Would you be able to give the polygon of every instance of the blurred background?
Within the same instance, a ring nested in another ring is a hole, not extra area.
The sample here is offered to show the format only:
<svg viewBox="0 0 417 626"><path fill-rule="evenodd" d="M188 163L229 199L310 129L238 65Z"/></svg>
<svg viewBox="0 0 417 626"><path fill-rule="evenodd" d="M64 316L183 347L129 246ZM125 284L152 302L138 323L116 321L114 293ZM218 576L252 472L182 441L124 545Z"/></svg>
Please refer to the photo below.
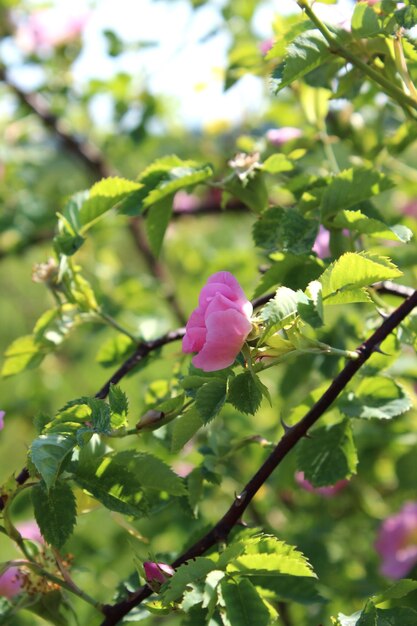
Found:
<svg viewBox="0 0 417 626"><path fill-rule="evenodd" d="M381 165L404 183L384 198L388 215L399 216L416 233L417 152L410 140L403 155L382 153L388 135L397 146L405 138L394 135L403 123L402 114L373 91L348 94L329 103L324 97L322 115L311 109L312 93L286 89L278 98L270 95L269 76L275 63L266 56L274 40L299 18L299 9L293 0L122 0L37 2L4 0L0 1L0 233L1 353L16 338L30 333L39 317L55 303L44 284L32 281L32 267L49 259L56 216L70 195L113 173L133 179L156 158L170 154L213 164L219 178L227 172L227 163L237 151L259 151L264 155L301 149L302 169L311 174L332 171L329 155L319 139L324 119L341 170L353 155L359 159L381 159ZM77 258L103 307L130 331L150 339L182 324L196 304L198 290L208 275L224 268L234 273L251 298L265 257L254 249L251 233L254 217L237 204L219 218L220 198L215 189L199 187L193 195L178 193L174 203L179 216L169 228L160 260L150 257L141 233L115 213L98 224ZM300 546L319 567L324 597L326 584L335 586L339 596L338 610L353 611L379 580L377 555L371 550L378 523L390 510L383 497L389 496L394 509L415 491L413 456L417 435L410 414L398 425L365 424L359 429L358 446L363 442L363 481L354 479L338 500L320 500L294 482L295 459L289 459L261 493L251 513L253 521L284 535L287 540ZM0 409L7 411L0 437L0 482L25 466L26 450L33 436L33 419L40 414L51 415L71 398L96 394L126 354L109 327L84 323L56 352L48 354L39 366L0 381ZM125 523L79 492L79 509L92 512L82 518L68 549L73 555L78 585L108 603L116 586L133 571L132 551L144 559L154 552L169 558L201 530L198 520L190 527L179 511L175 527L169 509L155 519L136 522L130 535ZM263 407L255 427L272 441L277 439L277 413L295 405L313 389L336 373L338 362L308 356L300 368L299 362L264 378L274 396L274 408ZM122 382L130 400L132 425L171 377L181 347L174 343L156 362ZM235 461L220 495L215 491L219 510L203 504L205 523L218 517L233 493L265 455L256 445ZM354 347L364 331L362 315L334 313L341 318L328 342L349 341ZM296 626L319 623L335 609L312 596L313 608L295 610ZM334 24L348 24L354 3L349 1L315 5L318 12ZM201 462L197 448L184 450L179 461L161 441L156 451L184 473ZM228 406L223 417L236 437L253 436L253 422ZM406 269L409 285L415 278L416 248L390 247L388 253ZM408 354L395 366L413 395L417 366ZM295 202L290 186L280 182L274 189L275 198L285 207ZM16 519L25 520L32 514L28 495L16 502ZM77 604L79 624L100 623L88 606ZM147 617L138 613L134 619L145 624L178 622L177 617ZM30 626L39 618L21 614L9 626ZM211 446L227 446L219 427L211 433ZM1 540L2 559L14 556L14 547ZM276 133L284 128L298 129L292 139ZM395 453L388 455L382 446L390 438ZM304 507L303 519L297 518L297 503ZM316 522L324 506L328 518ZM332 524L349 516L349 524ZM400 482L405 491L395 500ZM356 558L346 559L346 547ZM202 215L188 215L198 207Z"/></svg>

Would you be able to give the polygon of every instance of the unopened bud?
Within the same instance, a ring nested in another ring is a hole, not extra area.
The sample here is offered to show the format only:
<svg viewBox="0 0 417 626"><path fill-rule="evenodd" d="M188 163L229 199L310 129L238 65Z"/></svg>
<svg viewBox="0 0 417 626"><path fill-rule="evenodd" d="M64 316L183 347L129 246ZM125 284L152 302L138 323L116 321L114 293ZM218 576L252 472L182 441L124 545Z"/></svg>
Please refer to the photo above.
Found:
<svg viewBox="0 0 417 626"><path fill-rule="evenodd" d="M163 583L165 583L170 577L174 575L175 571L169 564L164 563L148 562L144 562L143 566L145 573L145 577L148 584L154 591L158 591Z"/></svg>

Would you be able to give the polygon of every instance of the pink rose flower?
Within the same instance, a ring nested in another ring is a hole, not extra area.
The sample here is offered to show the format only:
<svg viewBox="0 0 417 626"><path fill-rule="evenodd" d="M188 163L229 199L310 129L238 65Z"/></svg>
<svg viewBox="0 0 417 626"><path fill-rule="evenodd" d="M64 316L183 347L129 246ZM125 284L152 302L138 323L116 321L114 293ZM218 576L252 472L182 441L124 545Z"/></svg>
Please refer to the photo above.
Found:
<svg viewBox="0 0 417 626"><path fill-rule="evenodd" d="M288 142L289 141L296 139L302 136L302 132L299 128L291 127L284 127L280 128L276 128L270 129L266 132L266 139L273 145L279 147Z"/></svg>
<svg viewBox="0 0 417 626"><path fill-rule="evenodd" d="M5 597L10 599L19 594L21 590L22 586L22 582L19 571L18 567L9 567L4 573L0 575L0 597Z"/></svg>
<svg viewBox="0 0 417 626"><path fill-rule="evenodd" d="M223 271L210 276L199 297L199 305L192 313L186 326L186 331L183 341L182 348L184 353L198 353L191 359L194 366L206 372L220 370L228 367L233 364L252 328L250 319L253 311L252 303L247 299L241 287L236 279L231 273Z"/></svg>
<svg viewBox="0 0 417 626"><path fill-rule="evenodd" d="M148 562L144 562L143 567L144 565L145 576L146 580L150 587L156 591L158 591L161 585L166 582L169 578L175 574L175 570L168 564L164 563Z"/></svg>
<svg viewBox="0 0 417 626"><path fill-rule="evenodd" d="M1 431L4 427L4 422L5 412L6 411L0 410L0 429Z"/></svg>
<svg viewBox="0 0 417 626"><path fill-rule="evenodd" d="M393 579L399 579L407 575L417 562L417 502L407 502L398 513L387 518L381 525L375 545L376 550L380 554L382 561L380 568L381 574Z"/></svg>
<svg viewBox="0 0 417 626"><path fill-rule="evenodd" d="M326 498L330 498L332 497L341 490L345 488L349 482L348 480L344 479L337 482L334 485L321 487L314 487L304 476L303 472L300 471L295 473L295 479L298 485L307 491L320 495Z"/></svg>

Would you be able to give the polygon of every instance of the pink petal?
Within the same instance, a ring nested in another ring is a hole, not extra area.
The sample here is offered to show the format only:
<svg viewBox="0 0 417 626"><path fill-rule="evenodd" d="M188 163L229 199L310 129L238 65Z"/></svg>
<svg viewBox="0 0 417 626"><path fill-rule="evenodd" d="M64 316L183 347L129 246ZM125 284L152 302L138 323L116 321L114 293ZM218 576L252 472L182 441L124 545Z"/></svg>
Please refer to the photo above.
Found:
<svg viewBox="0 0 417 626"><path fill-rule="evenodd" d="M19 593L21 589L22 583L19 577L19 569L16 567L9 567L4 573L0 575L0 597L5 597L10 599Z"/></svg>
<svg viewBox="0 0 417 626"><path fill-rule="evenodd" d="M203 347L206 340L206 328L200 328L194 327L187 330L183 338L182 345L182 352L187 353L199 352Z"/></svg>
<svg viewBox="0 0 417 626"><path fill-rule="evenodd" d="M206 320L207 331L206 342L199 354L194 357L192 361L194 366L205 371L214 371L226 368L233 364L242 347L244 342L252 327L250 322L245 315L233 309L223 311L216 311L209 315Z"/></svg>

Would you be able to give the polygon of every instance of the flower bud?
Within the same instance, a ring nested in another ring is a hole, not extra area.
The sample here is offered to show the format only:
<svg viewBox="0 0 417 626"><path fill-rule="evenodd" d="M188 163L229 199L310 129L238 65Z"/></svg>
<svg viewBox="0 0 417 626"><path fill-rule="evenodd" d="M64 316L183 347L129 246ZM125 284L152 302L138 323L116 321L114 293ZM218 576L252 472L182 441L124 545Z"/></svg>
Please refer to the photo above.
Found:
<svg viewBox="0 0 417 626"><path fill-rule="evenodd" d="M154 591L158 591L162 584L166 582L170 577L174 575L175 571L169 564L163 563L159 563L147 561L143 563L144 570L147 583Z"/></svg>

